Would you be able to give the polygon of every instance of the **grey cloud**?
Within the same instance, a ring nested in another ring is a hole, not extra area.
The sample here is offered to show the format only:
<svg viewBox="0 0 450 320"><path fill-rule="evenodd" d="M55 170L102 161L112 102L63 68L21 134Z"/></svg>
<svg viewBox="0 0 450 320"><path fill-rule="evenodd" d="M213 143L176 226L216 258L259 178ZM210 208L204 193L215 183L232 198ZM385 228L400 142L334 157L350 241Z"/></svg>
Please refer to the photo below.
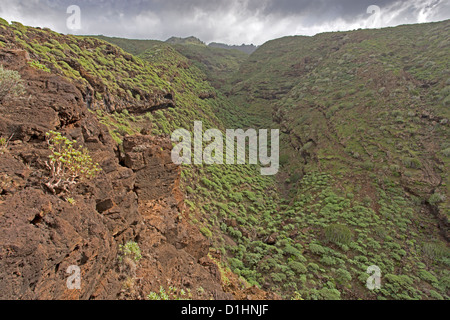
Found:
<svg viewBox="0 0 450 320"><path fill-rule="evenodd" d="M109 0L0 0L0 16L10 20L17 20L29 25L49 27L63 33L70 32L66 27L66 8L73 4L80 6L82 11L82 27L81 34L98 34L134 38L145 38L165 40L171 36L183 36L196 35L206 42L219 41L236 44L253 42L259 44L272 38L288 35L299 34L311 35L320 32L365 27L370 16L366 11L370 5L378 5L383 12L379 27L407 23L426 22L446 19L450 18L450 0L267 0Z"/></svg>

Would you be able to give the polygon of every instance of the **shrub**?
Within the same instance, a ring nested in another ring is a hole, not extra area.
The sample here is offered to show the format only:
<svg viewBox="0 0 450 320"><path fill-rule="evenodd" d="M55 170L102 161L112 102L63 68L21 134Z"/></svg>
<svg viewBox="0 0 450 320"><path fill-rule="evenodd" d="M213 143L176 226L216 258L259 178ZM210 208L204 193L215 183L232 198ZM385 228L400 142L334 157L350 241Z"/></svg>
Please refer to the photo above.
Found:
<svg viewBox="0 0 450 320"><path fill-rule="evenodd" d="M368 171L373 171L375 166L374 163L373 163L369 161L365 162L362 165L363 168Z"/></svg>
<svg viewBox="0 0 450 320"><path fill-rule="evenodd" d="M411 292L415 289L412 286L414 282L412 278L406 275L398 275L388 274L384 277L385 281L384 287L386 288L386 289L397 295L396 295L397 299L406 299L408 298L407 291ZM404 293L406 295L399 295L400 292Z"/></svg>
<svg viewBox="0 0 450 320"><path fill-rule="evenodd" d="M430 290L430 293L429 291L431 298L433 298L435 300L444 300L443 296L439 294L439 293L434 290Z"/></svg>
<svg viewBox="0 0 450 320"><path fill-rule="evenodd" d="M302 176L300 173L296 172L290 177L289 182L292 183L296 183L301 180Z"/></svg>
<svg viewBox="0 0 450 320"><path fill-rule="evenodd" d="M347 93L344 91L339 91L335 93L333 97L334 100L338 100L341 99L346 96Z"/></svg>
<svg viewBox="0 0 450 320"><path fill-rule="evenodd" d="M307 269L302 263L295 261L290 261L288 264L288 265L294 272L302 274L305 273L307 273Z"/></svg>
<svg viewBox="0 0 450 320"><path fill-rule="evenodd" d="M347 226L337 224L333 224L325 228L325 237L327 241L332 242L338 244L347 244L351 242L352 238L352 234L350 230Z"/></svg>
<svg viewBox="0 0 450 320"><path fill-rule="evenodd" d="M422 166L421 162L418 159L414 158L404 158L402 161L405 166L410 169L420 169Z"/></svg>
<svg viewBox="0 0 450 320"><path fill-rule="evenodd" d="M1 64L0 66L0 103L2 103L8 98L19 97L25 94L24 86L20 74L16 71L9 70L5 70Z"/></svg>
<svg viewBox="0 0 450 320"><path fill-rule="evenodd" d="M341 268L336 271L336 280L341 283L343 283L343 284L351 281L352 280L352 276L351 275L347 270Z"/></svg>
<svg viewBox="0 0 450 320"><path fill-rule="evenodd" d="M1 18L0 19L0 25L9 26L9 23L5 20Z"/></svg>
<svg viewBox="0 0 450 320"><path fill-rule="evenodd" d="M429 203L432 205L437 205L435 204L441 203L445 201L445 196L442 195L438 193L434 193L429 199Z"/></svg>
<svg viewBox="0 0 450 320"><path fill-rule="evenodd" d="M80 181L91 179L101 170L98 164L93 162L87 149L75 148L74 145L77 141L72 141L67 138L62 136L61 133L51 131L46 134L48 140L49 148L52 153L49 157L47 165L51 172L51 178L46 185L51 191L55 193L55 190L61 188L66 191L68 187L76 184Z"/></svg>
<svg viewBox="0 0 450 320"><path fill-rule="evenodd" d="M337 264L337 260L334 258L330 256L325 256L319 261L323 264L328 266L332 266Z"/></svg>
<svg viewBox="0 0 450 320"><path fill-rule="evenodd" d="M444 149L442 152L445 157L450 157L450 148L446 148L448 149Z"/></svg>
<svg viewBox="0 0 450 320"><path fill-rule="evenodd" d="M288 244L288 246L287 244L284 250L284 253L289 255L297 257L297 256L301 256L301 252L292 246Z"/></svg>
<svg viewBox="0 0 450 320"><path fill-rule="evenodd" d="M160 301L179 300L190 300L192 299L192 295L189 289L186 291L183 289L179 290L179 289L174 287L170 287L166 293L166 290L161 286L159 292L151 292L147 297L147 299L155 301L156 300Z"/></svg>
<svg viewBox="0 0 450 320"><path fill-rule="evenodd" d="M272 276L271 277L274 282L279 283L283 283L286 279L286 275L282 273L274 273L270 275Z"/></svg>
<svg viewBox="0 0 450 320"><path fill-rule="evenodd" d="M202 227L200 230L203 235L208 238L212 238L212 236L213 236L211 231L206 227Z"/></svg>
<svg viewBox="0 0 450 320"><path fill-rule="evenodd" d="M281 155L280 158L280 166L282 166L282 167L288 164L290 160L290 159L289 155L284 154L286 155Z"/></svg>
<svg viewBox="0 0 450 320"><path fill-rule="evenodd" d="M291 300L296 301L300 301L305 300L301 297L303 296L297 291L295 292L294 293L291 298Z"/></svg>
<svg viewBox="0 0 450 320"><path fill-rule="evenodd" d="M230 258L229 260L229 264L232 270L235 271L237 269L243 269L244 267L244 265L242 261L238 259L234 258Z"/></svg>
<svg viewBox="0 0 450 320"><path fill-rule="evenodd" d="M2 137L0 137L0 154L3 154L6 150L8 146L8 142L6 138Z"/></svg>
<svg viewBox="0 0 450 320"><path fill-rule="evenodd" d="M319 297L320 295L320 300L324 300L328 301L333 300L339 300L341 299L341 295L339 291L336 289L323 288L318 291Z"/></svg>
<svg viewBox="0 0 450 320"><path fill-rule="evenodd" d="M310 251L315 254L324 254L325 252L324 246L323 248L322 246L317 244L311 243L309 246Z"/></svg>
<svg viewBox="0 0 450 320"><path fill-rule="evenodd" d="M124 245L120 245L119 247L119 251L122 255L119 255L119 261L121 262L126 258L128 258L136 262L139 262L142 258L141 251L139 246L136 242L130 241Z"/></svg>
<svg viewBox="0 0 450 320"><path fill-rule="evenodd" d="M438 279L433 275L429 272L425 270L421 270L420 272L419 270L419 277L423 280L430 283L437 283L438 281Z"/></svg>
<svg viewBox="0 0 450 320"><path fill-rule="evenodd" d="M448 258L450 255L449 250L446 246L445 244L437 242L432 242L428 243L424 243L422 250L424 255L428 257L430 259L436 261L438 261L444 258Z"/></svg>

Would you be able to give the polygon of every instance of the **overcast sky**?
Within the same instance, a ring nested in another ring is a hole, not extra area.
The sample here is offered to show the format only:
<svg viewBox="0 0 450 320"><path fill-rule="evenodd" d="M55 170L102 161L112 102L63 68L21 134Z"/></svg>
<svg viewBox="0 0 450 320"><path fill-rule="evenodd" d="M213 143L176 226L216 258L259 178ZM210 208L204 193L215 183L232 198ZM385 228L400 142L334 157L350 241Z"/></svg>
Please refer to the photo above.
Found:
<svg viewBox="0 0 450 320"><path fill-rule="evenodd" d="M340 31L364 28L382 27L445 20L450 18L450 0L126 0L0 0L0 17L10 21L18 21L31 26L47 27L62 33L102 35L132 38L165 40L172 36L185 37L193 35L208 43L213 41L231 44L253 43L259 45L268 40L289 35L311 35L327 31ZM75 31L67 28L67 20L72 15L67 13L67 8L72 5L77 5L81 11L80 30Z"/></svg>

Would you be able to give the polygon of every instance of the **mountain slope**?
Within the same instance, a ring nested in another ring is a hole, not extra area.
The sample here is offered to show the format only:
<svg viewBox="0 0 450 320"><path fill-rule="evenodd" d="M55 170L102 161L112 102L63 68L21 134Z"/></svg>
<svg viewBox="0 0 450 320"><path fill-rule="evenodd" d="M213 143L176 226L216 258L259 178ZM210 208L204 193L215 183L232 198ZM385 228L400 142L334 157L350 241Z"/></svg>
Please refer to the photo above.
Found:
<svg viewBox="0 0 450 320"><path fill-rule="evenodd" d="M207 45L210 46L208 47L227 49L228 50L237 50L245 53L250 55L251 54L257 49L257 46L253 45L247 45L243 44L239 46L237 45L229 45L222 43L218 43L214 42Z"/></svg>
<svg viewBox="0 0 450 320"><path fill-rule="evenodd" d="M235 106L258 126L265 127L280 127L282 131L282 156L283 172L279 176L279 184L286 197L286 206L275 220L288 242L297 246L302 254L303 275L300 279L292 277L282 267L268 266L266 271L275 272L298 288L302 297L315 298L338 291L345 297L420 298L448 295L449 229L449 115L449 21L384 29L321 34L314 37L289 37L270 41L262 46L244 62L233 80L229 95ZM383 272L384 287L375 293L365 289L366 271L370 265L378 265ZM262 270L261 262L245 265L253 270Z"/></svg>
<svg viewBox="0 0 450 320"><path fill-rule="evenodd" d="M124 50L134 55L142 55L145 51L152 50L158 47L165 49L169 46L175 49L182 55L188 59L207 76L207 80L216 88L220 89L238 69L240 65L249 55L240 51L207 46L198 39L193 37L187 38L170 38L165 42L150 40L133 40L100 36L95 37L116 45L120 47Z"/></svg>

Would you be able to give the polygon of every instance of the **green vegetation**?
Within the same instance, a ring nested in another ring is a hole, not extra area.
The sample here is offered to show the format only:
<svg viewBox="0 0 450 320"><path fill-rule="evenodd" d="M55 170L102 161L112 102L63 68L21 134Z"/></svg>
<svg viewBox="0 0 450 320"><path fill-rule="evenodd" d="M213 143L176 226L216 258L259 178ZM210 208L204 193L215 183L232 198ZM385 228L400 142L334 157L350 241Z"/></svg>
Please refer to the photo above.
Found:
<svg viewBox="0 0 450 320"><path fill-rule="evenodd" d="M0 65L0 103L2 103L8 99L12 99L16 98L21 97L25 94L25 90L23 82L20 75L17 71L3 69L3 65Z"/></svg>
<svg viewBox="0 0 450 320"><path fill-rule="evenodd" d="M168 291L167 291L161 286L159 292L151 292L147 297L148 300L158 300L162 301L177 300L192 300L192 295L190 291L190 289L185 290L183 289L178 289L174 287L169 287Z"/></svg>
<svg viewBox="0 0 450 320"><path fill-rule="evenodd" d="M142 259L141 251L139 246L136 242L132 241L128 241L125 245L121 245L119 246L119 250L120 254L118 258L120 263L121 262L128 258L137 263L138 262Z"/></svg>
<svg viewBox="0 0 450 320"><path fill-rule="evenodd" d="M7 26L9 26L9 23L5 20L1 18L0 19L0 25Z"/></svg>
<svg viewBox="0 0 450 320"><path fill-rule="evenodd" d="M434 193L429 199L429 203L433 205L435 205L444 202L446 200L445 196L438 193Z"/></svg>
<svg viewBox="0 0 450 320"><path fill-rule="evenodd" d="M66 191L72 186L80 182L94 178L101 170L98 164L93 162L87 149L79 147L75 147L76 141L72 141L58 132L50 131L46 135L48 139L49 148L51 152L47 165L50 171L50 179L45 185L53 192L59 189Z"/></svg>
<svg viewBox="0 0 450 320"><path fill-rule="evenodd" d="M72 198L67 198L66 200L69 204L74 205L76 204L76 201Z"/></svg>
<svg viewBox="0 0 450 320"><path fill-rule="evenodd" d="M6 138L2 137L0 137L0 155L3 154L6 150L8 146L8 142Z"/></svg>
<svg viewBox="0 0 450 320"><path fill-rule="evenodd" d="M31 61L30 60L29 65L32 67L38 70L41 70L46 72L49 73L51 72L49 68L48 68L44 65L40 63L37 61Z"/></svg>
<svg viewBox="0 0 450 320"><path fill-rule="evenodd" d="M352 234L348 227L342 225L334 224L325 228L325 236L327 240L327 241L332 242L336 244L347 244L347 245L351 242L352 238Z"/></svg>

